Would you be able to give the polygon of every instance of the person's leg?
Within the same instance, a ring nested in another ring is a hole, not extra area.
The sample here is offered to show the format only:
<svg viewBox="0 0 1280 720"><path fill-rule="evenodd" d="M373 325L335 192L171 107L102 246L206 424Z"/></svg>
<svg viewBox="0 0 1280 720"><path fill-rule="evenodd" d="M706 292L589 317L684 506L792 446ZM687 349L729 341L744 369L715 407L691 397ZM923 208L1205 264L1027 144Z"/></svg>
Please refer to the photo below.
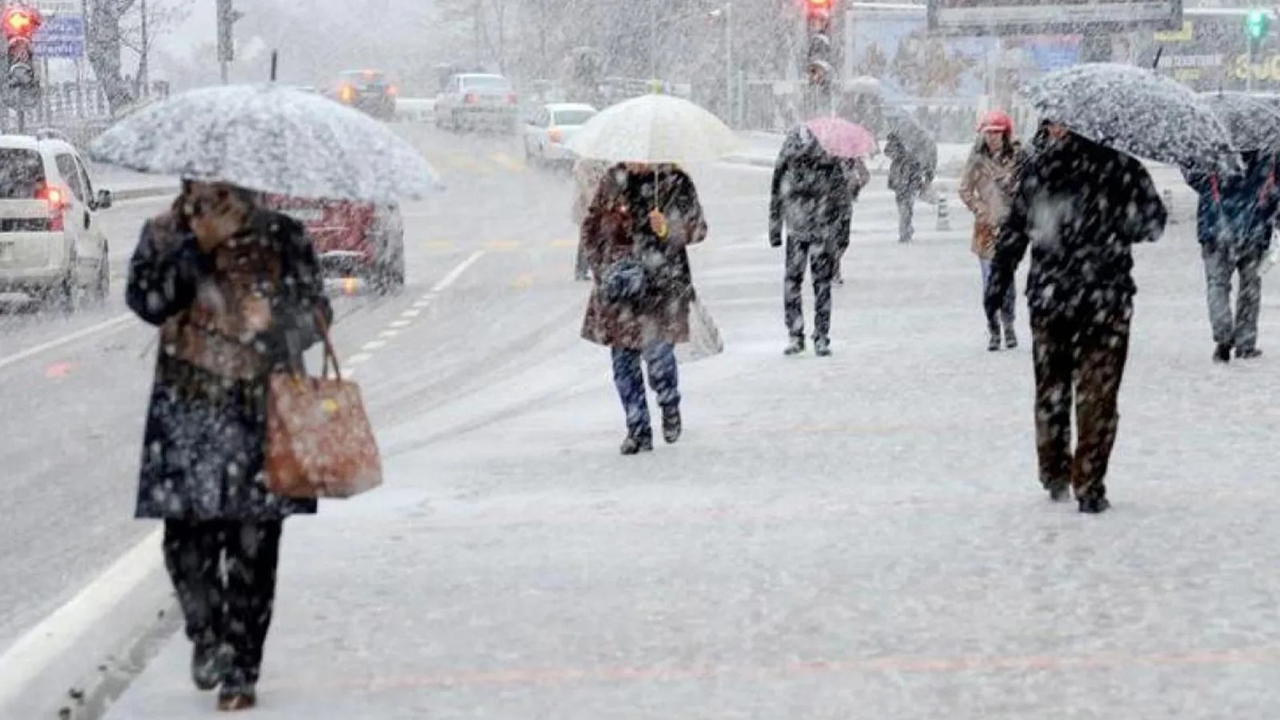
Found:
<svg viewBox="0 0 1280 720"><path fill-rule="evenodd" d="M1229 362L1235 332L1231 306L1231 281L1234 269L1230 259L1230 250L1221 246L1211 249L1202 246L1202 256L1205 267L1208 309L1215 347L1214 360L1222 363Z"/></svg>
<svg viewBox="0 0 1280 720"><path fill-rule="evenodd" d="M1035 417L1037 452L1041 484L1055 500L1066 499L1071 480L1071 418L1073 362L1071 333L1069 324L1058 318L1033 316L1031 320L1034 375L1035 381Z"/></svg>
<svg viewBox="0 0 1280 720"><path fill-rule="evenodd" d="M1080 339L1078 371L1076 379L1076 417L1078 437L1072 472L1072 483L1082 512L1098 513L1107 510L1105 477L1118 429L1118 394L1128 353L1131 306L1127 304L1105 315L1098 325L1086 329Z"/></svg>
<svg viewBox="0 0 1280 720"><path fill-rule="evenodd" d="M633 349L616 347L611 349L614 381L626 415L627 437L621 448L623 454L632 455L644 450L652 450L652 433L641 361L641 352Z"/></svg>
<svg viewBox="0 0 1280 720"><path fill-rule="evenodd" d="M681 396L679 391L678 370L674 347L671 343L656 343L645 349L644 357L647 368L649 384L656 396L662 411L664 441L674 443L679 439L682 432L682 419L680 411Z"/></svg>
<svg viewBox="0 0 1280 720"><path fill-rule="evenodd" d="M220 572L223 545L220 524L213 522L165 520L162 546L165 565L178 598L184 618L186 634L193 644L191 672L194 684L201 690L211 690L221 682L227 659L222 647L225 627L222 610L224 601L223 584Z"/></svg>
<svg viewBox="0 0 1280 720"><path fill-rule="evenodd" d="M220 706L226 709L236 709L253 705L255 701L255 687L259 677L265 640L272 617L276 584L282 521L226 522L227 583L226 588L226 638L233 651L231 667L220 691Z"/></svg>
<svg viewBox="0 0 1280 720"><path fill-rule="evenodd" d="M915 197L918 193L918 189L913 190L897 191L895 196L899 217L899 241L903 243L911 242L913 235L913 218Z"/></svg>
<svg viewBox="0 0 1280 720"><path fill-rule="evenodd" d="M1258 325L1260 310L1262 286L1260 272L1263 255L1260 249L1246 251L1236 260L1236 269L1239 278L1234 333L1234 345L1237 358L1250 359L1260 356L1261 352L1257 347Z"/></svg>
<svg viewBox="0 0 1280 720"><path fill-rule="evenodd" d="M985 297L991 281L992 272L991 259L979 258L982 280L982 292L984 312L986 319L988 334L988 351L999 351L1001 345L1000 328L996 314L986 309Z"/></svg>
<svg viewBox="0 0 1280 720"><path fill-rule="evenodd" d="M811 253L810 264L815 301L814 345L816 354L825 356L830 354L830 333L832 302L832 277L834 266L834 256L819 247L816 252Z"/></svg>
<svg viewBox="0 0 1280 720"><path fill-rule="evenodd" d="M790 340L785 352L790 355L802 352L805 346L804 333L805 326L802 305L802 289L810 245L807 240L788 236L786 244L785 272L784 279L784 318Z"/></svg>

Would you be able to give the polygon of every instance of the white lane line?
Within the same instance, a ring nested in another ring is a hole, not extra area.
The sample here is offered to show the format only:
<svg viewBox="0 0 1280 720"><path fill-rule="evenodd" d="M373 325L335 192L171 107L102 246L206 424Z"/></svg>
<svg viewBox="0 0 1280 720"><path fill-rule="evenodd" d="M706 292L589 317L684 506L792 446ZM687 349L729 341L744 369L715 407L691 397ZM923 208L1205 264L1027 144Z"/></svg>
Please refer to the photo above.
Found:
<svg viewBox="0 0 1280 720"><path fill-rule="evenodd" d="M0 708L9 705L54 660L74 646L86 632L140 585L149 573L160 566L162 532L159 528L148 535L63 606L47 617L12 644L0 658Z"/></svg>
<svg viewBox="0 0 1280 720"><path fill-rule="evenodd" d="M139 542L74 597L22 636L0 655L0 708L10 704L58 657L85 635L88 630L108 617L115 607L140 585L149 573L162 567L161 530L157 529ZM133 316L128 314L0 360L0 368L44 351L123 323ZM433 294L446 289L483 255L483 251L477 251L452 271L433 289ZM358 353L349 357L344 365L368 361L368 353ZM353 368L343 374L348 377L355 373Z"/></svg>
<svg viewBox="0 0 1280 720"><path fill-rule="evenodd" d="M421 314L421 309L412 309L412 308L402 312L401 315L402 318L414 318Z"/></svg>
<svg viewBox="0 0 1280 720"><path fill-rule="evenodd" d="M379 333L379 337L386 338L393 338L399 335L400 333L399 329L387 329L389 330L384 330Z"/></svg>
<svg viewBox="0 0 1280 720"><path fill-rule="evenodd" d="M384 341L375 340L367 342L362 346L361 350L368 352L374 351L383 348L387 343Z"/></svg>
<svg viewBox="0 0 1280 720"><path fill-rule="evenodd" d="M425 308L429 306L432 300L424 298L414 302L412 306L414 308L421 309Z"/></svg>
<svg viewBox="0 0 1280 720"><path fill-rule="evenodd" d="M411 325L411 321L407 320L397 320L389 323L389 327L394 328L402 328L407 327Z"/></svg>
<svg viewBox="0 0 1280 720"><path fill-rule="evenodd" d="M0 369L7 367L27 359L70 343L111 329L120 326L134 317L132 313L126 313L102 322L32 347L20 352L0 359Z"/></svg>
<svg viewBox="0 0 1280 720"><path fill-rule="evenodd" d="M367 353L358 353L352 355L344 361L344 364L349 365L353 365L362 363L368 361L372 356Z"/></svg>

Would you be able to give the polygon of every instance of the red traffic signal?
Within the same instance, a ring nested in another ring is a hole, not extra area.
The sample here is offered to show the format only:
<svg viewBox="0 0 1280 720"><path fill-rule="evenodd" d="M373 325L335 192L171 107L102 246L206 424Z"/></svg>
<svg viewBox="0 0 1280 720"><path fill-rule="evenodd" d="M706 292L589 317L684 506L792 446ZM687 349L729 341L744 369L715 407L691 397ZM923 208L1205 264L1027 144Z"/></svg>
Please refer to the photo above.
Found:
<svg viewBox="0 0 1280 720"><path fill-rule="evenodd" d="M3 16L0 22L3 26L3 31L6 38L21 37L29 37L38 29L42 22L41 16L37 10L19 6L9 6L4 11Z"/></svg>
<svg viewBox="0 0 1280 720"><path fill-rule="evenodd" d="M803 0L805 6L806 14L810 15L819 14L827 14L831 11L832 0Z"/></svg>

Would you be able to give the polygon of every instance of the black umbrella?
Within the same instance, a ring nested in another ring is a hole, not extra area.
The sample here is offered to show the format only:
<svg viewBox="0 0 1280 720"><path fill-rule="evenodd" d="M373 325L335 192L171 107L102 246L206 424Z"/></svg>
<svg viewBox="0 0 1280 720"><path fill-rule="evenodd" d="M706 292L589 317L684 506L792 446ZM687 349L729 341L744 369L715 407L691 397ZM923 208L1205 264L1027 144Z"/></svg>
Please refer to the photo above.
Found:
<svg viewBox="0 0 1280 720"><path fill-rule="evenodd" d="M1182 84L1144 68L1108 63L1089 63L1049 73L1028 84L1022 91L1044 119L1055 122L1092 141L1130 155L1188 168L1234 173L1242 165L1227 130L1204 99Z"/></svg>
<svg viewBox="0 0 1280 720"><path fill-rule="evenodd" d="M915 116L899 108L893 108L885 110L885 119L889 134L897 136L907 153L914 157L922 164L929 166L936 166L937 158L937 143L933 136L919 121Z"/></svg>
<svg viewBox="0 0 1280 720"><path fill-rule="evenodd" d="M1280 115L1276 110L1246 94L1233 92L1204 93L1203 98L1229 132L1234 145L1239 151L1280 150Z"/></svg>

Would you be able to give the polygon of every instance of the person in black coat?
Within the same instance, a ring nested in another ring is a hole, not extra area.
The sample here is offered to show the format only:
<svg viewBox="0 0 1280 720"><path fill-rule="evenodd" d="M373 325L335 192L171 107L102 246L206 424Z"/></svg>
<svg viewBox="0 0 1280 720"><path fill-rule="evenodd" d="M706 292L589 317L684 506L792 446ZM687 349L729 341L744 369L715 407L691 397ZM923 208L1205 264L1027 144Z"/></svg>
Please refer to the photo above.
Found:
<svg viewBox="0 0 1280 720"><path fill-rule="evenodd" d="M1076 135L1060 125L1044 123L1036 137L1035 150L1022 169L1010 212L998 236L985 298L988 314L1000 308L1022 257L1030 246L1031 263L1026 292L1032 332L1036 393L1036 431L1040 481L1055 501L1068 498L1068 488L1073 488L1081 512L1098 513L1109 508L1104 480L1118 425L1117 399L1127 355L1135 285L1132 275L1131 245L1160 238L1168 215L1148 173L1140 161ZM1071 414L1074 399L1078 434L1074 457L1071 451Z"/></svg>
<svg viewBox="0 0 1280 720"><path fill-rule="evenodd" d="M810 130L802 126L789 133L778 156L773 173L770 210L769 242L772 247L782 247L784 231L786 236L786 266L784 282L784 317L790 340L785 352L788 356L798 354L805 350L805 326L802 308L802 288L807 264L811 273L815 296L814 345L816 355L825 356L830 354L831 287L836 260L849 242L853 198L857 195L850 181L860 176L847 166L847 161L827 153Z"/></svg>
<svg viewBox="0 0 1280 720"><path fill-rule="evenodd" d="M930 143L927 148L921 146L922 141L917 138L903 138L904 131L900 125L887 134L884 153L890 160L887 185L894 194L899 216L899 241L903 243L911 242L914 233L913 218L915 201L933 181L937 165L937 145Z"/></svg>
<svg viewBox="0 0 1280 720"><path fill-rule="evenodd" d="M148 221L130 263L126 303L141 319L159 328L160 341L144 436L135 516L164 520L163 557L184 613L187 635L193 643L192 678L198 688L209 691L220 685L219 709L234 710L252 706L272 609L283 518L292 514L316 512L316 502L272 495L264 483L267 378L274 371L302 368L302 352L321 339L321 319L326 327L332 318L314 248L297 221L260 207L258 195L230 185L187 182L172 210Z"/></svg>

